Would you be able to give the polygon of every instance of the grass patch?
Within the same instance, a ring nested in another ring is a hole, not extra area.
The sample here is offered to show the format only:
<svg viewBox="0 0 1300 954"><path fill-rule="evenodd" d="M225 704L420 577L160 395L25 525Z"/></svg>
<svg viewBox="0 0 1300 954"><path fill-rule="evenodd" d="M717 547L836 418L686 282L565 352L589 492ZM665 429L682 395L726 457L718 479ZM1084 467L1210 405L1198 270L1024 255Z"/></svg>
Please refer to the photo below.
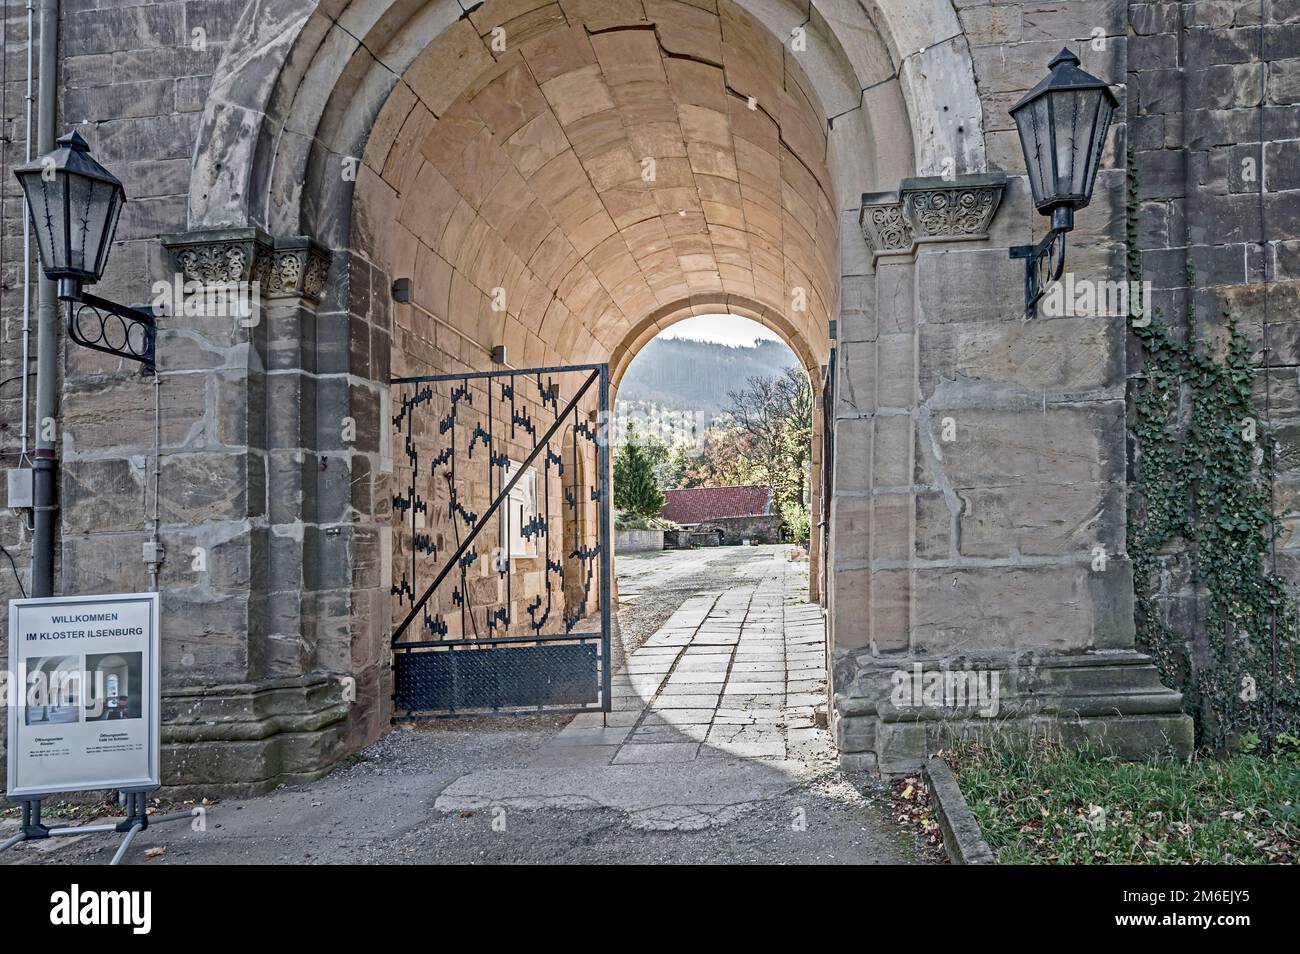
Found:
<svg viewBox="0 0 1300 954"><path fill-rule="evenodd" d="M1001 864L1088 864L1293 863L1300 859L1300 758L1293 752L1267 757L1242 753L1226 760L1195 758L1189 761L1164 760L1136 763L1119 761L1094 752L1075 750L1045 739L1021 748L966 742L946 754L987 842Z"/></svg>

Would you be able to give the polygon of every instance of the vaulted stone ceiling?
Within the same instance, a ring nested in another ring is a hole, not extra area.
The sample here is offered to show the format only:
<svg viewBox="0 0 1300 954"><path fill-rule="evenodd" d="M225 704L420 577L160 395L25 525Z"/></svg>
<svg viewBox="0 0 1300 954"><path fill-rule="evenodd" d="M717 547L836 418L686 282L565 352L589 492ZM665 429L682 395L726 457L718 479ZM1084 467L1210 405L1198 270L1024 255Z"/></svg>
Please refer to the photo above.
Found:
<svg viewBox="0 0 1300 954"><path fill-rule="evenodd" d="M417 303L484 345L506 343L514 365L616 358L679 316L726 309L759 318L785 332L808 361L825 356L827 319L834 313L837 263L837 225L826 161L826 123L792 51L729 0L665 0L541 6L522 0L513 6L531 11L502 22L512 4L490 3L446 29L397 83L372 132L357 183L355 244L391 274L413 276ZM416 322L394 346L394 372L427 370L431 344L455 354L456 337Z"/></svg>

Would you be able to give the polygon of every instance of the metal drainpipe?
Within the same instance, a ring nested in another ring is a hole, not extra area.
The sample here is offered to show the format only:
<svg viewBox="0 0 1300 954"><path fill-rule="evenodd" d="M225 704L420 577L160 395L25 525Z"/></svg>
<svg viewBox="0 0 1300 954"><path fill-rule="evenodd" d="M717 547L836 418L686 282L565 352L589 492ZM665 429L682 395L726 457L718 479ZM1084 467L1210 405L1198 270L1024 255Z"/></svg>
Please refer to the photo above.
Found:
<svg viewBox="0 0 1300 954"><path fill-rule="evenodd" d="M30 427L30 332L31 298L31 227L25 194L23 201L23 294L21 344L21 391L20 466L26 466L29 447ZM25 101L24 162L29 163L32 158L34 54L34 9L33 0L27 0L25 8L27 35Z"/></svg>
<svg viewBox="0 0 1300 954"><path fill-rule="evenodd" d="M54 442L58 439L56 405L56 377L58 337L58 318L55 283L40 276L37 313L38 329L37 341L38 351L36 417L36 444L34 466L34 528L32 548L32 597L53 596L54 552L57 515L56 492L58 476ZM54 150L55 140L59 0L40 0L40 28L37 141L38 154L44 155Z"/></svg>

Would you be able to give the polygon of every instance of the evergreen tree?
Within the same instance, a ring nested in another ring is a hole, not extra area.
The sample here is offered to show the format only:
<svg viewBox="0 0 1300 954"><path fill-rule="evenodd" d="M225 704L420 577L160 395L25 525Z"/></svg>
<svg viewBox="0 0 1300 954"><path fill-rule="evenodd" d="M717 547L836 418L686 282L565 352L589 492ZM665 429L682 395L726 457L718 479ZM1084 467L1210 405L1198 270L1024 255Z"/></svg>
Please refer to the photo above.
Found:
<svg viewBox="0 0 1300 954"><path fill-rule="evenodd" d="M656 516L663 507L665 499L656 479L652 456L637 440L634 426L629 425L625 441L615 454L614 475L614 503L619 510L651 517Z"/></svg>

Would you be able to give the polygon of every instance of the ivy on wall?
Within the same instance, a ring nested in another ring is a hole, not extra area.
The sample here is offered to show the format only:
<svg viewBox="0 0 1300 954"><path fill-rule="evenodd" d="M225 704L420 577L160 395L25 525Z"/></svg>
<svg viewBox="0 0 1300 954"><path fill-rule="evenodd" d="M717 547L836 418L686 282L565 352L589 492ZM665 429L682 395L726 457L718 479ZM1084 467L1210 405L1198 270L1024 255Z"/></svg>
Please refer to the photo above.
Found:
<svg viewBox="0 0 1300 954"><path fill-rule="evenodd" d="M1199 745L1217 752L1240 744L1273 746L1280 735L1295 736L1300 708L1300 683L1297 678L1300 614L1282 579L1269 571L1269 553L1277 531L1271 500L1277 443L1252 403L1256 372L1247 338L1235 316L1225 316L1227 337L1221 344L1179 339L1147 303L1145 315L1131 309L1130 324L1142 347L1143 371L1135 382L1130 426L1134 452L1134 477L1129 495L1128 550L1133 565L1138 647L1153 656L1166 684L1183 692L1185 709L1195 718ZM1195 594L1196 632L1179 632L1168 622L1169 594L1160 582L1180 544L1185 553ZM1130 281L1141 281L1141 262L1136 240L1137 170L1129 148L1128 265Z"/></svg>

